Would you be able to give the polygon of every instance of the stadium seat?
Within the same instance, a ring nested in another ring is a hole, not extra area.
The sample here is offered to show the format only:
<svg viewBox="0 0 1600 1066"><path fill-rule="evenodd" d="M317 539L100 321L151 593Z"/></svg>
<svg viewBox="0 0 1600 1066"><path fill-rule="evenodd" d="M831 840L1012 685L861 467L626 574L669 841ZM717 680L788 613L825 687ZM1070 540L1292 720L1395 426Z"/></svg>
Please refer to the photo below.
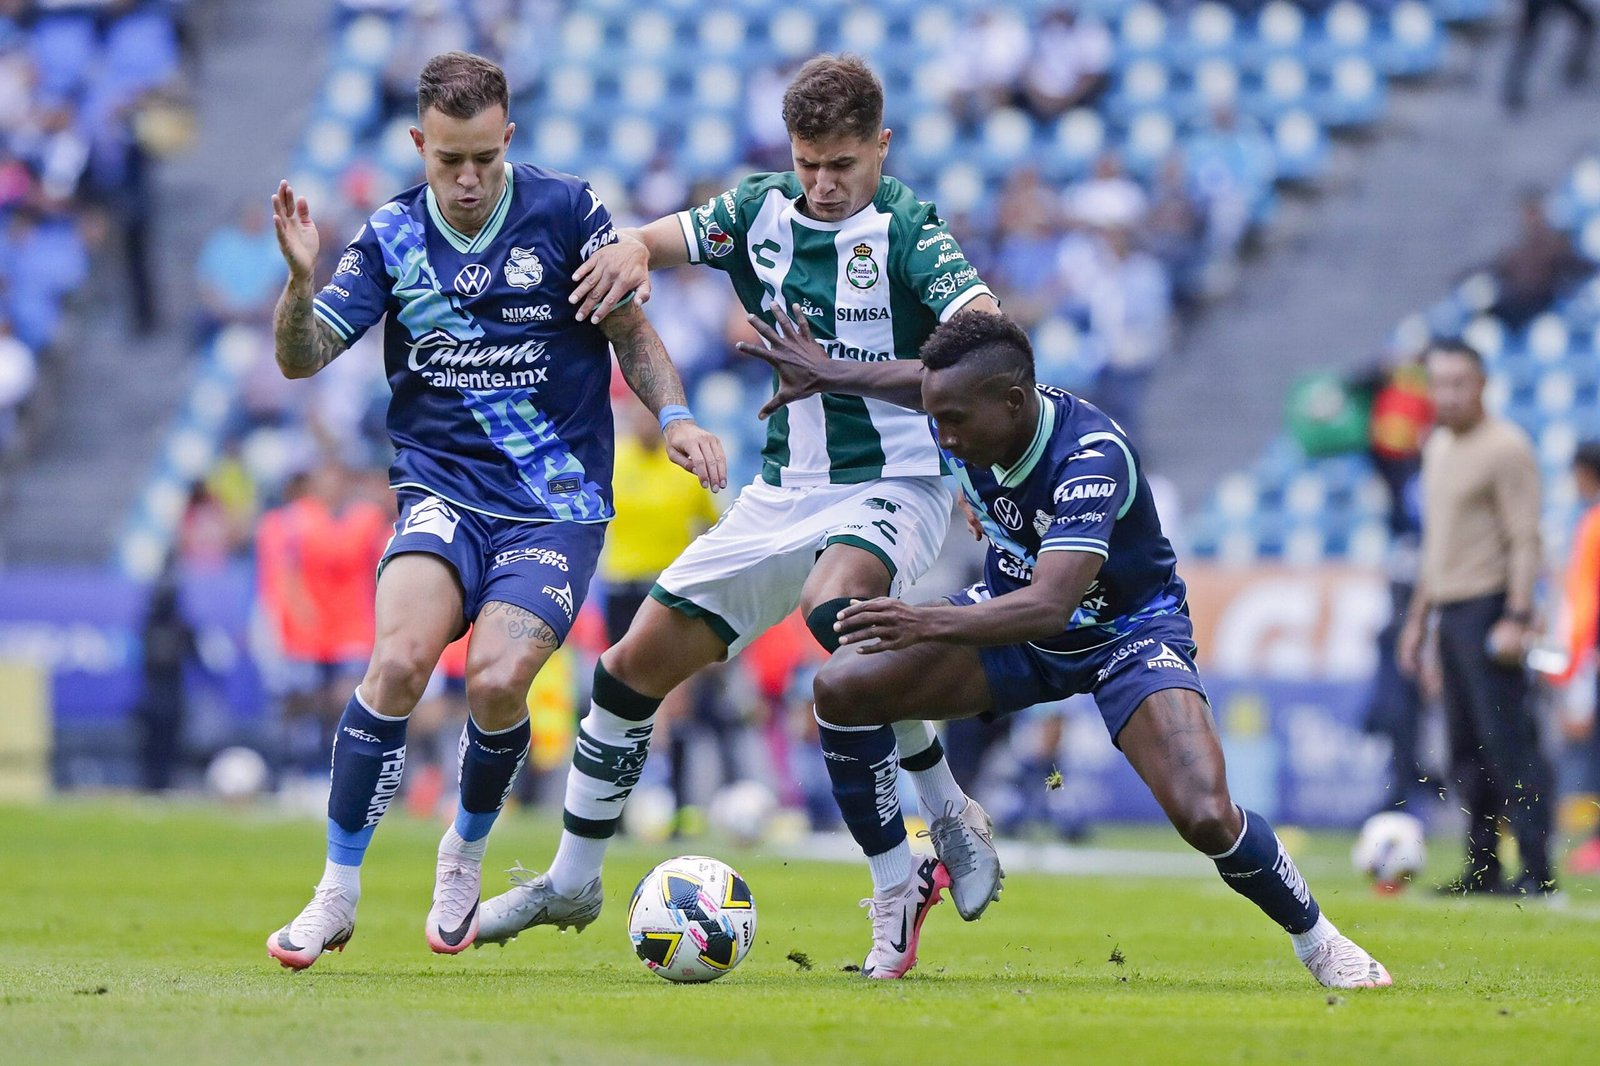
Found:
<svg viewBox="0 0 1600 1066"><path fill-rule="evenodd" d="M114 82L122 92L132 96L163 85L177 75L179 63L178 42L172 18L156 6L134 9L118 16L107 26L96 72L98 78Z"/></svg>
<svg viewBox="0 0 1600 1066"><path fill-rule="evenodd" d="M1325 536L1321 530L1312 526L1294 526L1282 540L1282 557L1285 563L1296 566L1314 566L1320 564L1325 558Z"/></svg>
<svg viewBox="0 0 1600 1066"><path fill-rule="evenodd" d="M1529 325L1526 337L1527 351L1534 360L1543 365L1557 363L1566 357L1570 343L1570 336L1565 322L1560 316L1552 312L1546 312L1536 317Z"/></svg>
<svg viewBox="0 0 1600 1066"><path fill-rule="evenodd" d="M1547 417L1553 418L1566 415L1573 409L1576 393L1574 381L1571 375L1561 370L1548 370L1539 378L1536 394L1539 411Z"/></svg>
<svg viewBox="0 0 1600 1066"><path fill-rule="evenodd" d="M727 58L738 56L746 48L748 33L746 21L739 12L729 9L714 9L697 17L698 29L697 46L706 57Z"/></svg>
<svg viewBox="0 0 1600 1066"><path fill-rule="evenodd" d="M1281 180L1290 181L1308 180L1320 176L1326 164L1328 145L1326 134L1321 126L1309 112L1297 108L1285 114L1273 124L1272 137L1277 177Z"/></svg>
<svg viewBox="0 0 1600 1066"><path fill-rule="evenodd" d="M1259 69L1275 58L1285 56L1299 57L1305 39L1305 16L1300 8L1287 0L1272 0L1261 9L1256 19L1255 34L1242 42L1241 59Z"/></svg>
<svg viewBox="0 0 1600 1066"><path fill-rule="evenodd" d="M1026 113L1014 108L1001 108L991 113L983 122L980 135L981 160L984 170L996 180L1003 180L1004 175L1017 167L1032 148L1033 123Z"/></svg>
<svg viewBox="0 0 1600 1066"><path fill-rule="evenodd" d="M1167 18L1160 8L1145 0L1141 0L1125 10L1120 18L1117 41L1119 58L1132 59L1147 57L1160 57L1166 54L1168 39Z"/></svg>
<svg viewBox="0 0 1600 1066"><path fill-rule="evenodd" d="M1289 111L1306 106L1311 76L1303 62L1292 56L1280 55L1269 60L1262 69L1256 86L1245 93L1241 102L1244 110L1262 121L1273 121Z"/></svg>
<svg viewBox="0 0 1600 1066"><path fill-rule="evenodd" d="M584 136L581 126L573 119L563 115L553 115L538 121L534 130L532 156L542 166L566 170L575 169L584 149Z"/></svg>
<svg viewBox="0 0 1600 1066"><path fill-rule="evenodd" d="M1176 141L1176 127L1172 118L1164 112L1152 110L1137 115L1130 124L1125 149L1125 162L1130 173L1146 180L1153 175L1172 150Z"/></svg>
<svg viewBox="0 0 1600 1066"><path fill-rule="evenodd" d="M887 21L882 14L869 7L851 7L839 21L838 34L841 47L845 50L867 54L875 53L883 46L887 33Z"/></svg>
<svg viewBox="0 0 1600 1066"><path fill-rule="evenodd" d="M1060 182L1070 181L1084 174L1102 151L1106 142L1105 124L1096 111L1081 107L1071 110L1057 119L1050 134L1044 154L1044 173L1049 180Z"/></svg>
<svg viewBox="0 0 1600 1066"><path fill-rule="evenodd" d="M940 163L949 158L957 137L957 130L954 122L942 108L927 108L915 116L906 130L906 138L902 158L916 166L927 171L936 170Z"/></svg>
<svg viewBox="0 0 1600 1066"><path fill-rule="evenodd" d="M596 78L592 68L582 64L568 64L552 69L546 79L546 96L541 110L576 116L586 114L594 104L597 92Z"/></svg>
<svg viewBox="0 0 1600 1066"><path fill-rule="evenodd" d="M1133 117L1142 112L1167 107L1170 84L1168 68L1160 62L1146 58L1129 63L1116 74L1114 86L1107 102L1107 111L1119 122L1130 123Z"/></svg>
<svg viewBox="0 0 1600 1066"><path fill-rule="evenodd" d="M351 158L353 142L349 127L346 123L332 119L324 119L312 124L306 132L304 149L307 164L330 176L345 166Z"/></svg>
<svg viewBox="0 0 1600 1066"><path fill-rule="evenodd" d="M1371 39L1371 16L1367 8L1352 0L1337 0L1324 14L1320 28L1320 35L1308 44L1307 56L1312 63L1322 69L1329 69L1341 59L1365 54Z"/></svg>
<svg viewBox="0 0 1600 1066"><path fill-rule="evenodd" d="M937 187L937 202L945 215L963 215L975 209L982 200L987 186L982 173L975 165L960 159L948 165L939 177Z"/></svg>
<svg viewBox="0 0 1600 1066"><path fill-rule="evenodd" d="M1178 65L1192 67L1206 60L1215 58L1236 59L1236 19L1232 10L1215 0L1204 0L1189 11L1182 34L1177 34L1166 51L1171 61Z"/></svg>
<svg viewBox="0 0 1600 1066"><path fill-rule="evenodd" d="M668 108L681 106L681 102L669 99L666 72L660 64L643 63L631 66L620 73L618 79L620 101L629 113L637 116L655 118Z"/></svg>
<svg viewBox="0 0 1600 1066"><path fill-rule="evenodd" d="M559 58L568 63L582 63L600 59L606 44L606 23L592 12L574 11L562 20L559 37Z"/></svg>
<svg viewBox="0 0 1600 1066"><path fill-rule="evenodd" d="M1389 77L1413 77L1436 70L1442 59L1445 36L1431 10L1419 0L1401 0L1388 14L1384 32L1376 43L1373 56L1379 68Z"/></svg>
<svg viewBox="0 0 1600 1066"><path fill-rule="evenodd" d="M724 63L697 65L692 76L692 87L695 108L723 112L734 112L741 106L743 91L743 84L739 71L735 66Z"/></svg>
<svg viewBox="0 0 1600 1066"><path fill-rule="evenodd" d="M662 57L675 46L676 27L671 17L658 10L646 8L630 15L625 22L625 41L634 62Z"/></svg>
<svg viewBox="0 0 1600 1066"><path fill-rule="evenodd" d="M710 176L724 172L738 162L739 138L734 125L721 115L703 114L691 119L686 130L683 148L684 161L694 173Z"/></svg>
<svg viewBox="0 0 1600 1066"><path fill-rule="evenodd" d="M1386 96L1384 81L1369 61L1361 56L1347 55L1334 62L1323 90L1313 94L1313 109L1322 123L1334 129L1369 124L1381 115Z"/></svg>
<svg viewBox="0 0 1600 1066"><path fill-rule="evenodd" d="M1231 108L1237 103L1240 93L1240 75L1237 66L1230 60L1212 57L1201 61L1194 71L1191 91L1180 114L1175 117L1182 119L1198 119L1211 115L1219 108Z"/></svg>
<svg viewBox="0 0 1600 1066"><path fill-rule="evenodd" d="M818 29L815 17L801 7L788 7L775 15L769 25L771 47L776 54L789 59L797 59L808 56L816 50Z"/></svg>
<svg viewBox="0 0 1600 1066"><path fill-rule="evenodd" d="M331 73L326 84L324 100L328 112L353 127L362 127L375 116L380 101L373 72L352 68L348 68Z"/></svg>
<svg viewBox="0 0 1600 1066"><path fill-rule="evenodd" d="M377 71L387 60L393 47L394 33L389 21L375 15L363 15L351 21L341 36L338 63L347 66L358 66Z"/></svg>

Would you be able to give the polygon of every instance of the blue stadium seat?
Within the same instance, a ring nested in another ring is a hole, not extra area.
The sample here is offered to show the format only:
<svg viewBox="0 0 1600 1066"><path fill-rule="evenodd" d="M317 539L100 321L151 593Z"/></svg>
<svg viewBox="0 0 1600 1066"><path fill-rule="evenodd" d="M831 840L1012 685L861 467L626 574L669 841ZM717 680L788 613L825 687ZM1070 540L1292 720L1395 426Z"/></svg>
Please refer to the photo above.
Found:
<svg viewBox="0 0 1600 1066"><path fill-rule="evenodd" d="M1354 56L1365 57L1372 42L1371 15L1367 8L1352 0L1337 0L1325 12L1318 28L1320 32L1307 43L1305 55L1311 64L1321 70L1330 70L1340 60Z"/></svg>
<svg viewBox="0 0 1600 1066"><path fill-rule="evenodd" d="M1326 80L1313 95L1313 111L1324 125L1335 129L1370 124L1381 116L1386 98L1385 82L1369 61L1361 56L1349 55L1336 60L1328 71Z"/></svg>
<svg viewBox="0 0 1600 1066"><path fill-rule="evenodd" d="M1042 168L1045 178L1054 182L1067 182L1083 176L1106 145L1106 127L1098 113L1088 108L1075 108L1058 118L1049 133L1042 152Z"/></svg>
<svg viewBox="0 0 1600 1066"><path fill-rule="evenodd" d="M1146 0L1139 0L1121 12L1117 30L1117 50L1119 60L1136 60L1142 58L1167 59L1170 39L1167 18L1160 8Z"/></svg>
<svg viewBox="0 0 1600 1066"><path fill-rule="evenodd" d="M1275 58L1286 57L1301 59L1306 37L1306 20L1302 9L1287 0L1270 0L1257 15L1253 33L1244 36L1239 45L1239 60L1252 69L1260 70Z"/></svg>
<svg viewBox="0 0 1600 1066"><path fill-rule="evenodd" d="M81 13L43 14L34 25L28 37L28 44L38 78L38 90L47 100L60 101L71 98L83 87L99 57L98 37L92 16Z"/></svg>
<svg viewBox="0 0 1600 1066"><path fill-rule="evenodd" d="M1130 124L1135 116L1151 110L1164 109L1170 104L1170 75L1167 67L1157 60L1146 58L1129 63L1116 73L1106 104L1106 109L1113 119L1124 124Z"/></svg>
<svg viewBox="0 0 1600 1066"><path fill-rule="evenodd" d="M1181 32L1175 34L1166 51L1170 61L1179 66L1192 67L1209 59L1226 59L1236 61L1239 57L1237 22L1234 12L1215 0L1204 0L1189 11Z"/></svg>
<svg viewBox="0 0 1600 1066"><path fill-rule="evenodd" d="M1272 126L1272 138L1277 178L1286 181L1306 181L1320 176L1326 165L1329 148L1326 132L1310 113L1297 108L1281 116Z"/></svg>
<svg viewBox="0 0 1600 1066"><path fill-rule="evenodd" d="M1413 77L1435 71L1443 59L1444 33L1432 11L1419 0L1402 0L1389 11L1382 33L1374 48L1374 58L1379 68L1389 77Z"/></svg>
<svg viewBox="0 0 1600 1066"><path fill-rule="evenodd" d="M1265 122L1271 122L1293 110L1304 109L1309 102L1310 74L1303 62L1294 56L1282 55L1269 59L1241 100L1241 106L1244 111Z"/></svg>

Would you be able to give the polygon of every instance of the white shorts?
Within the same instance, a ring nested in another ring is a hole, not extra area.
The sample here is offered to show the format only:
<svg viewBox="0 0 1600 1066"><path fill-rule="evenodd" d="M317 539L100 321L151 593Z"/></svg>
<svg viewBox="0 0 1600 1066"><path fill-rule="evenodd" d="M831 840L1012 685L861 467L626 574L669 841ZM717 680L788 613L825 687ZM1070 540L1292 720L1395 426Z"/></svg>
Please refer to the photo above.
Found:
<svg viewBox="0 0 1600 1066"><path fill-rule="evenodd" d="M950 521L954 496L939 477L892 478L852 485L773 486L758 478L746 487L717 524L694 541L659 577L651 596L664 604L706 621L735 654L794 611L819 554L831 544L845 543L867 550L883 561L891 574L891 596L924 574L939 555Z"/></svg>

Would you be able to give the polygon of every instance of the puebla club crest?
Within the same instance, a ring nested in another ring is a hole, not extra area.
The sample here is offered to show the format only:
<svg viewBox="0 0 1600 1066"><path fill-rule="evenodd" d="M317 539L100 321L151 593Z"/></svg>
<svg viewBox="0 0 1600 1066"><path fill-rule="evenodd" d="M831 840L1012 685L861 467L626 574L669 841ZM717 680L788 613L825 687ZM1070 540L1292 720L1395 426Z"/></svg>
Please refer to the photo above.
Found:
<svg viewBox="0 0 1600 1066"><path fill-rule="evenodd" d="M543 265L533 249L513 247L510 251L504 266L505 281L512 286L523 289L529 289L541 283L543 276Z"/></svg>

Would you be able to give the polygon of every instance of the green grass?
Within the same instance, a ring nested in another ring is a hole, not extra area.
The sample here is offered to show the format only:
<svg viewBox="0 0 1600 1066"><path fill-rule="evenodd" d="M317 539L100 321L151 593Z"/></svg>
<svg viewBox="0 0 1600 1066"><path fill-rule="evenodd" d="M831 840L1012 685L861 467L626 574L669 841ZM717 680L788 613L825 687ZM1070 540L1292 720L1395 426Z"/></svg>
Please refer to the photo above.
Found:
<svg viewBox="0 0 1600 1066"><path fill-rule="evenodd" d="M1312 836L1302 863L1328 914L1391 967L1395 989L1332 995L1309 979L1276 929L1215 879L1008 877L1005 896L980 923L962 924L948 903L935 910L924 933L921 965L907 981L872 984L842 970L866 949L865 871L846 865L791 861L703 842L650 848L619 843L607 867L608 909L583 936L536 929L510 946L436 958L422 942L437 827L395 815L385 822L367 862L359 931L349 950L292 975L265 957L264 937L303 905L322 864L319 827L305 820L108 800L0 810L0 1062L12 1063L801 1062L1326 1062L1594 1062L1593 1029L1600 1014L1600 885L1575 882L1565 911L1503 901L1437 900L1424 890L1378 900L1347 870L1345 838ZM760 912L756 948L737 972L710 986L669 986L634 960L621 924L633 882L660 857L707 847L734 863L750 880ZM491 865L545 862L555 839L551 823L510 816L495 832ZM1116 833L1116 842L1172 848L1170 832ZM802 951L815 965L804 972L785 956Z"/></svg>

